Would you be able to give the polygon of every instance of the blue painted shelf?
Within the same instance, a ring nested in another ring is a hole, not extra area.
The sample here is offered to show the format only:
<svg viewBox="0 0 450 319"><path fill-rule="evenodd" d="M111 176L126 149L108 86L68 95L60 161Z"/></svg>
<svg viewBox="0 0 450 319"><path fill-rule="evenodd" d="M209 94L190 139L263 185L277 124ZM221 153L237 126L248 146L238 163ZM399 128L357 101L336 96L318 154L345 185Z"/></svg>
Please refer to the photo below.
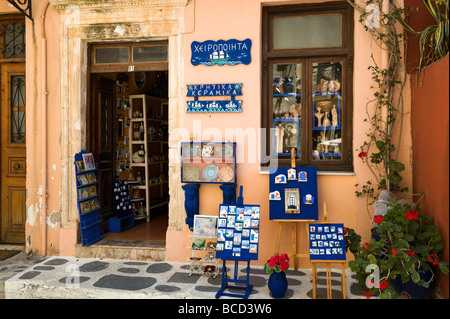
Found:
<svg viewBox="0 0 450 319"><path fill-rule="evenodd" d="M83 155L86 154L92 154L83 150L80 152L75 154L74 159L77 194L77 205L79 210L80 232L81 230L82 246L84 247L88 246L104 238L104 234L101 230L100 225L102 221L102 217L100 214L100 195L98 185L97 164L94 164L96 168L92 169L86 170Z"/></svg>

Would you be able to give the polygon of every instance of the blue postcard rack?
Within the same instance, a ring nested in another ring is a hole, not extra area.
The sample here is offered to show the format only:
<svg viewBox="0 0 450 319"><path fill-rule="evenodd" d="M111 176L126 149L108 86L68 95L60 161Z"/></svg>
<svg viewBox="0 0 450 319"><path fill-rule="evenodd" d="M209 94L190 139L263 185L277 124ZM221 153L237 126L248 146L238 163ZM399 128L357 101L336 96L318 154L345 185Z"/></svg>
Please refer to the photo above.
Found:
<svg viewBox="0 0 450 319"><path fill-rule="evenodd" d="M97 165L95 162L95 168L91 169L85 169L83 154L92 154L83 150L80 152L75 154L74 159L76 181L77 193L77 205L79 210L80 232L81 230L82 246L84 247L88 246L104 238L104 234L101 230L100 225L102 221L102 217L100 213L100 195L98 185Z"/></svg>
<svg viewBox="0 0 450 319"><path fill-rule="evenodd" d="M258 260L259 243L260 205L251 205L243 204L242 189L240 185L240 195L236 204L219 205L218 234L216 248L216 258L223 259L221 286L215 297L219 298L222 296L241 297L247 299L253 287L249 282L250 260ZM246 275L245 279L238 279L238 272L239 262L246 262ZM226 263L228 261L234 261L234 273L233 278L228 278ZM244 294L225 292L225 289L231 289L244 290ZM244 284L244 286L230 285L230 283L235 284Z"/></svg>
<svg viewBox="0 0 450 319"><path fill-rule="evenodd" d="M129 192L128 181L114 181L114 193L117 213L118 217L109 218L109 232L119 233L134 227L134 215L131 209L131 205L130 201Z"/></svg>

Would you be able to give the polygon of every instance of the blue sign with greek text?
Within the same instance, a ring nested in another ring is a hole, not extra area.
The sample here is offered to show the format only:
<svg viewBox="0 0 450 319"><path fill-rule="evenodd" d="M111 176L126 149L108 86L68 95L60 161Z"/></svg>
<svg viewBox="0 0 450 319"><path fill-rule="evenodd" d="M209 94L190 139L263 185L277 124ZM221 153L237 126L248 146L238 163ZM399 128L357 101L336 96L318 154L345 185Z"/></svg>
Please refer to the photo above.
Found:
<svg viewBox="0 0 450 319"><path fill-rule="evenodd" d="M229 83L225 84L201 84L187 85L187 97L193 97L195 101L187 101L187 113L216 113L221 112L225 113L232 112L242 112L242 100L235 100L235 96L242 95L242 83ZM199 100L198 97L209 97L211 96L229 96L231 100Z"/></svg>
<svg viewBox="0 0 450 319"><path fill-rule="evenodd" d="M247 65L251 63L251 47L252 43L250 39L246 39L242 41L234 39L222 40L215 41L209 40L202 42L193 41L191 45L191 63L195 66L200 64L208 66L217 65L221 66L224 65L236 65L241 63Z"/></svg>

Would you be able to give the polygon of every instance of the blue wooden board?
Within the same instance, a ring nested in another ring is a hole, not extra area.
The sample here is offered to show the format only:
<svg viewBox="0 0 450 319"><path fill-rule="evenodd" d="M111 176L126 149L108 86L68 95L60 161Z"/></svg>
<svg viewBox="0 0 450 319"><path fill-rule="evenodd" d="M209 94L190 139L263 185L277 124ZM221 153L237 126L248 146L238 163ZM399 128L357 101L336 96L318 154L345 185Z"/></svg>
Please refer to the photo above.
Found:
<svg viewBox="0 0 450 319"><path fill-rule="evenodd" d="M226 83L224 84L193 84L187 85L187 97L210 96L231 96L242 95L242 91L243 83Z"/></svg>
<svg viewBox="0 0 450 319"><path fill-rule="evenodd" d="M344 233L344 225L341 223L318 223L314 224L309 224L309 246L310 260L346 260Z"/></svg>
<svg viewBox="0 0 450 319"><path fill-rule="evenodd" d="M215 41L209 40L202 42L193 41L191 45L191 61L192 65L196 66L200 64L207 66L218 65L220 66L225 65L232 65L243 64L247 65L251 63L251 48L252 42L249 38L242 41L234 39L222 40Z"/></svg>
<svg viewBox="0 0 450 319"><path fill-rule="evenodd" d="M245 205L220 205L219 209L218 230L216 249L216 257L224 260L245 261L258 260L259 244L260 205Z"/></svg>
<svg viewBox="0 0 450 319"><path fill-rule="evenodd" d="M242 101L236 101L230 100L228 101L187 101L187 113L231 113L242 112Z"/></svg>
<svg viewBox="0 0 450 319"><path fill-rule="evenodd" d="M277 219L282 220L318 220L318 203L317 180L317 171L315 167L295 167L295 180L288 180L288 171L292 168L281 167L269 175L270 180L269 185L269 205L270 209L269 218L271 220ZM300 213L286 213L285 189L298 189L299 195L299 209ZM305 177L307 181L298 181L300 171L307 174L301 174L301 178ZM276 180L283 181L283 175L286 183L276 183ZM270 199L271 198L276 198L277 191L279 195L280 200ZM306 201L306 195L311 195L310 201Z"/></svg>

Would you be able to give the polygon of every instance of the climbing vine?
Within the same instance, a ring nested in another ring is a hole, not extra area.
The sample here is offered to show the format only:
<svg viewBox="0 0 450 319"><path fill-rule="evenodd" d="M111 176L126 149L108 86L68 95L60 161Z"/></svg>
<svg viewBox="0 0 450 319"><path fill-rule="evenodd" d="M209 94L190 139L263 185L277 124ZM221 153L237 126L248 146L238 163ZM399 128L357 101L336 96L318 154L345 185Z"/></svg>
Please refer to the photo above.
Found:
<svg viewBox="0 0 450 319"><path fill-rule="evenodd" d="M365 30L371 34L371 46L375 45L386 52L387 59L383 65L376 61L371 50L371 59L372 63L369 67L373 82L371 87L374 91L373 98L366 103L366 117L364 121L369 123L369 128L366 134L367 138L359 148L359 158L367 165L374 179L369 180L363 185L356 184L356 197L367 197L369 205L374 203L378 196L380 190L386 189L392 192L403 192L409 190L400 186L402 179L401 174L406 166L398 160L400 141L402 136L403 114L403 92L406 80L406 74L401 50L405 43L405 39L403 29L399 21L403 19L404 9L398 6L395 1L391 1L390 12L382 12L379 4L372 0L365 2L366 8L363 8L351 0L346 0L360 13L359 22L363 24ZM397 131L395 139L393 133Z"/></svg>

